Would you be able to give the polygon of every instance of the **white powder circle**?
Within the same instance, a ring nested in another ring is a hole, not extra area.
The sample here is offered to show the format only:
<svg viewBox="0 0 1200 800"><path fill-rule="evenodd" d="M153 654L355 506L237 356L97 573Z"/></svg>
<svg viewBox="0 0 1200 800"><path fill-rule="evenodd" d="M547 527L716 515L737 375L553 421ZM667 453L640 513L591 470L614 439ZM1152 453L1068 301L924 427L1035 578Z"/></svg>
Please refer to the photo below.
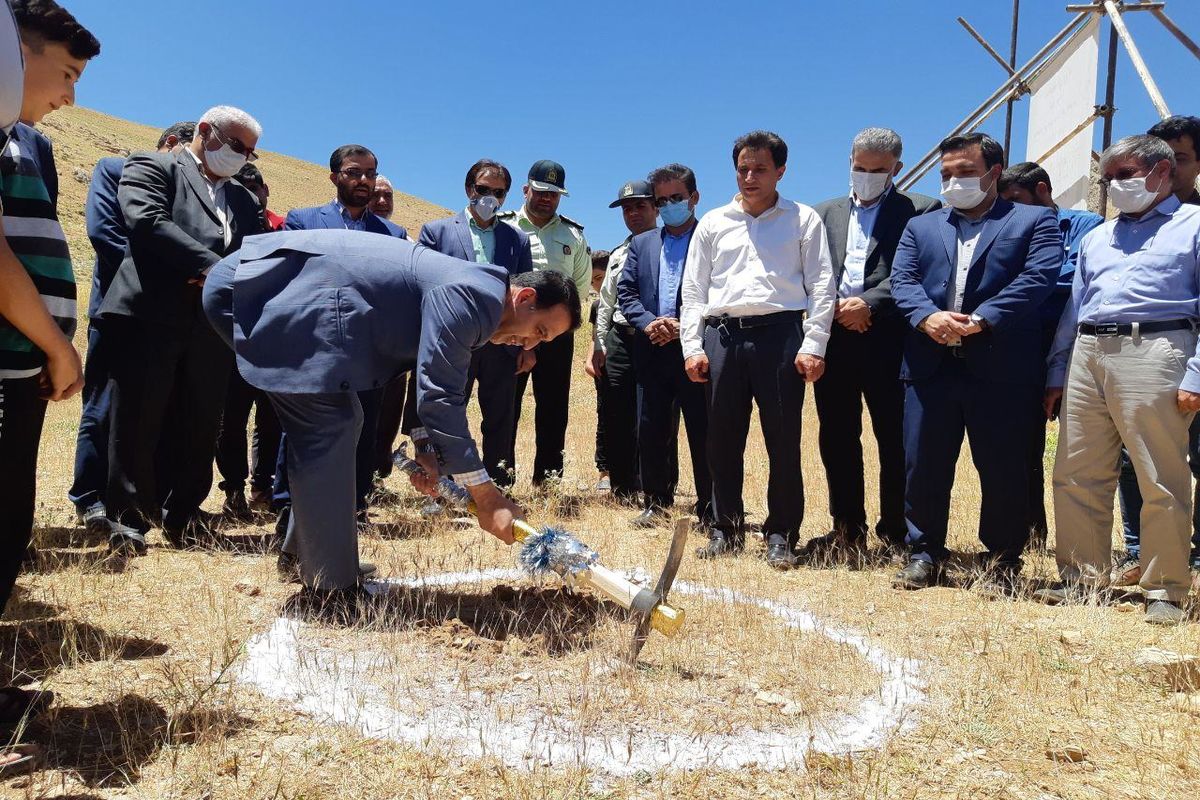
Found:
<svg viewBox="0 0 1200 800"><path fill-rule="evenodd" d="M617 776L671 769L803 768L805 755L810 752L837 754L880 748L889 736L908 729L915 723L915 707L925 699L916 661L896 656L869 642L862 633L824 621L804 609L726 588L713 588L681 581L674 584L673 594L692 595L716 602L755 606L775 616L792 629L820 635L853 649L882 676L879 690L848 713L817 723L805 720L765 730L746 728L730 732L698 735L642 728L617 734L581 733L568 718L536 709L525 712L474 691L447 684L418 708L398 708L366 679L375 663L395 654L349 652L315 642L303 634L308 626L294 619L279 618L269 630L248 640L245 660L236 668L236 679L253 686L267 696L289 702L321 723L349 725L368 737L389 739L419 746L441 746L462 756L498 758L511 767L578 766ZM523 578L519 570L496 569L442 574L415 579L378 582L367 586L374 592L386 591L389 585L413 588L448 586ZM503 706L504 715L496 715L495 706Z"/></svg>

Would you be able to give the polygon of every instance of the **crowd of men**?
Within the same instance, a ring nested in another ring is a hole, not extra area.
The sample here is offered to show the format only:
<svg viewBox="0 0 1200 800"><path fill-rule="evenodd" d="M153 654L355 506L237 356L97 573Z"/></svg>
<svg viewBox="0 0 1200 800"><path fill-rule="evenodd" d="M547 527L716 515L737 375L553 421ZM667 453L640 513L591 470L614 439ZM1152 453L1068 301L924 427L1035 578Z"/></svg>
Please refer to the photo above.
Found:
<svg viewBox="0 0 1200 800"><path fill-rule="evenodd" d="M253 164L263 127L244 110L222 105L163 131L155 151L99 161L90 182L85 217L96 255L89 305L86 367L73 347L75 285L57 206L57 181L50 143L32 124L74 98L74 86L100 43L53 0L11 0L24 58L24 92L0 157L4 239L0 255L0 605L8 601L32 531L37 453L47 401L83 394L71 499L86 530L106 538L114 558L137 558L155 527L172 547L204 546L219 538L218 521L275 512L280 575L324 591L346 592L375 568L358 560L355 529L381 494L399 432L409 436L426 474L413 482L432 496L438 472L449 473L475 496L483 527L508 542L517 508L504 494L524 469L536 488L562 479L573 370L584 368L597 387L596 489L638 507L633 528L661 526L677 500L679 417L686 428L703 560L737 556L751 528L743 498L746 443L755 406L768 459L766 513L759 525L768 566L781 570L864 557L871 531L901 566L892 585L915 590L937 584L947 563L950 498L964 435L983 491L977 532L985 550L981 590L997 597L1015 594L1026 548L1047 538L1043 463L1047 420L1059 418L1052 496L1060 583L1033 593L1047 604L1094 602L1112 586L1141 585L1150 623L1178 624L1200 560L1200 526L1192 478L1200 473L1200 362L1196 350L1200 310L1200 117L1173 116L1104 150L1099 171L1114 218L1056 206L1050 175L1036 163L1007 164L1001 145L983 133L956 134L940 142L941 200L899 189L902 138L887 127L867 127L849 143L849 192L809 207L780 195L788 148L777 134L754 130L731 149L737 195L698 218L699 180L688 166L672 162L621 185L613 202L631 234L610 252L590 249L581 225L558 212L568 184L562 164L540 159L529 168L516 209L501 211L514 187L508 167L484 157L466 169L463 211L423 226L415 247L391 217L395 198L374 151L355 143L335 148L329 162L332 199L323 206L274 213L266 178ZM813 385L832 526L829 533L803 543L802 407L808 383ZM878 520L868 519L862 435L864 403L878 453ZM573 333L588 289L594 289L592 351L582 366L574 361ZM22 717L49 702L44 695L0 689L0 720ZM534 456L527 466L514 458L523 401L532 380ZM1114 566L1110 539L1114 491L1123 510L1126 550ZM473 392L481 408L481 458L467 433L462 407ZM216 463L225 500L220 514L203 511ZM369 317L384 295L403 313Z"/></svg>

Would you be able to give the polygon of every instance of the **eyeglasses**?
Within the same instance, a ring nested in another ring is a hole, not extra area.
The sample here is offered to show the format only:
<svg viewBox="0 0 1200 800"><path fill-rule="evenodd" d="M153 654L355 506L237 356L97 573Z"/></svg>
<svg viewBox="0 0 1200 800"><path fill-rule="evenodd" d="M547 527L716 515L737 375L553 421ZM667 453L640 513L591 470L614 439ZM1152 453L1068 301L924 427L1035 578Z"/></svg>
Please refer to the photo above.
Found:
<svg viewBox="0 0 1200 800"><path fill-rule="evenodd" d="M473 185L474 192L480 196L493 196L500 201L507 195L508 190L501 188L494 188L478 184Z"/></svg>
<svg viewBox="0 0 1200 800"><path fill-rule="evenodd" d="M668 204L686 201L690 196L679 193L677 193L667 197L656 197L654 203L656 207L661 208Z"/></svg>
<svg viewBox="0 0 1200 800"><path fill-rule="evenodd" d="M375 170L363 171L352 167L351 169L339 170L338 174L342 175L349 180L354 181L366 180L373 181L377 179L378 174Z"/></svg>
<svg viewBox="0 0 1200 800"><path fill-rule="evenodd" d="M248 162L252 162L257 161L258 157L254 149L246 146L239 140L233 137L229 137L222 133L217 125L213 124L211 126L215 134L220 142L229 146L235 153L245 156Z"/></svg>

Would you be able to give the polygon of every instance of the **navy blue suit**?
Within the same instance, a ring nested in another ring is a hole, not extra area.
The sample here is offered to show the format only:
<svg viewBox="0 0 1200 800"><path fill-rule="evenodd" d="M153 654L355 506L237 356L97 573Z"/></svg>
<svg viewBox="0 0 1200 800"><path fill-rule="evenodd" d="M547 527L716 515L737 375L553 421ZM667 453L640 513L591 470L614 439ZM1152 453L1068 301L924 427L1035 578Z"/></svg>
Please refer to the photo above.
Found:
<svg viewBox="0 0 1200 800"><path fill-rule="evenodd" d="M102 299L124 258L129 234L116 196L125 160L119 157L106 157L97 161L89 186L85 206L87 233L96 254L88 310L89 317L87 358L85 364L81 415L77 436L73 484L67 495L80 512L103 501L108 478L108 452L110 393L108 384L109 366L101 329L96 320Z"/></svg>
<svg viewBox="0 0 1200 800"><path fill-rule="evenodd" d="M335 200L322 206L294 209L288 212L282 230L296 230L345 229L345 225ZM406 229L367 210L362 214L365 231L405 239L409 238Z"/></svg>
<svg viewBox="0 0 1200 800"><path fill-rule="evenodd" d="M360 511L366 508L375 469L375 452L378 424L385 386L363 390L360 399L363 416L362 433L358 443L356 468L357 502ZM286 216L283 230L345 230L345 223L335 200L322 206L290 210ZM291 503L287 467L287 438L285 433L280 442L273 496L274 503L282 506ZM404 239L408 238L406 229L365 210L362 218L366 232Z"/></svg>
<svg viewBox="0 0 1200 800"><path fill-rule="evenodd" d="M985 217L967 274L961 313L978 315L986 321L984 331L964 338L960 347L946 347L919 330L907 336L900 376L905 382L906 526L914 558L939 563L944 557L952 481L965 430L983 491L978 535L993 557L1016 566L1028 538L1028 442L1044 371L1038 310L1053 290L1062 260L1061 234L1052 210L997 200ZM892 268L892 295L899 310L914 328L935 312L948 310L954 300L958 226L964 224L952 209L944 209L911 218L899 242Z"/></svg>
<svg viewBox="0 0 1200 800"><path fill-rule="evenodd" d="M622 314L634 329L633 360L638 392L638 454L644 505L648 508L669 509L674 502L676 466L671 456L676 451L679 417L682 410L691 457L697 500L694 511L702 521L710 516L712 484L706 452L708 422L704 386L691 381L686 374L680 341L676 339L663 345L653 344L644 329L659 317L660 300L659 289L663 234L661 227L632 237L617 288L617 297ZM670 301L674 318L679 319L681 297L678 291Z"/></svg>
<svg viewBox="0 0 1200 800"><path fill-rule="evenodd" d="M478 382L478 397L482 418L481 426L483 461L494 482L507 488L513 483L515 459L514 449L516 364L519 348L488 343L474 353L468 375L467 396ZM450 217L428 223L421 228L419 243L447 255L473 262L476 256L469 228L470 222L465 211ZM492 225L495 233L493 263L506 269L511 276L532 270L531 246L527 234L496 218Z"/></svg>
<svg viewBox="0 0 1200 800"><path fill-rule="evenodd" d="M345 231L318 230L273 233L249 238L241 250L216 264L204 286L204 308L214 328L235 353L237 370L248 383L269 393L290 442L288 453L293 499L285 550L298 556L304 583L321 588L346 588L358 582L354 468L362 418L360 392L380 388L401 372L416 369L418 411L447 474L469 473L483 468L467 424L465 383L473 351L488 342L500 321L507 296L507 272L496 266L468 263L394 237L364 236Z"/></svg>

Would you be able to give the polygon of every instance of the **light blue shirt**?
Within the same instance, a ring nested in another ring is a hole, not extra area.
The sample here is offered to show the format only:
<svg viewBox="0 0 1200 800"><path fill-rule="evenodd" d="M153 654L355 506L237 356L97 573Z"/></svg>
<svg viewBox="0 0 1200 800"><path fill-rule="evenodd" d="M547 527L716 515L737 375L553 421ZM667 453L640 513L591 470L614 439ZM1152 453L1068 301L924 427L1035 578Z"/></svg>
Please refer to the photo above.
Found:
<svg viewBox="0 0 1200 800"><path fill-rule="evenodd" d="M1182 204L1173 194L1139 219L1125 216L1106 222L1086 235L1082 240L1070 298L1058 328L1048 361L1047 386L1064 386L1068 358L1080 323L1093 324L1200 320L1200 207ZM1194 353L1189 359L1180 389L1200 393L1200 361Z"/></svg>
<svg viewBox="0 0 1200 800"><path fill-rule="evenodd" d="M662 235L663 242L661 252L658 285L658 302L657 317L679 318L678 304L679 292L690 240L696 226L694 224L686 233L680 236L671 235L664 227Z"/></svg>
<svg viewBox="0 0 1200 800"><path fill-rule="evenodd" d="M465 212L469 223L469 229L475 256L476 263L494 263L495 241L495 227L498 223L495 217L488 228L481 228L476 222L468 208Z"/></svg>
<svg viewBox="0 0 1200 800"><path fill-rule="evenodd" d="M848 227L844 267L838 289L838 298L845 299L859 296L864 292L865 272L865 264L876 219L885 199L890 191L890 186L870 207L861 205L852 192L850 199L850 214Z"/></svg>
<svg viewBox="0 0 1200 800"><path fill-rule="evenodd" d="M364 209L363 213L357 220L352 217L344 205L339 201L335 201L336 206L340 213L344 225L347 230L362 231L366 231L365 222L368 211Z"/></svg>

